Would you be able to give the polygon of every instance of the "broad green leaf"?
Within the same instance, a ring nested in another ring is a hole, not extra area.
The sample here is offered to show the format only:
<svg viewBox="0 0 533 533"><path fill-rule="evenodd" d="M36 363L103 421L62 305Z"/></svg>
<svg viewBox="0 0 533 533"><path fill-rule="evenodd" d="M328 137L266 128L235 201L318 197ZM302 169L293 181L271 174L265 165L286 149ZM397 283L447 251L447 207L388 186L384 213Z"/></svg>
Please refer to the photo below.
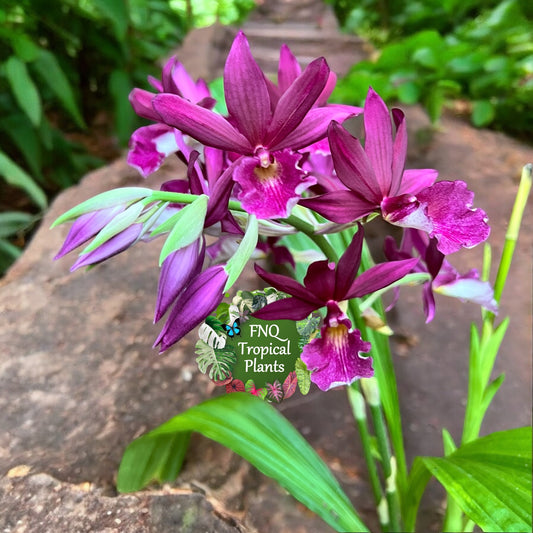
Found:
<svg viewBox="0 0 533 533"><path fill-rule="evenodd" d="M23 34L15 34L11 40L11 44L16 54L21 60L25 62L29 62L33 61L37 58L39 54L42 49L31 40L27 35Z"/></svg>
<svg viewBox="0 0 533 533"><path fill-rule="evenodd" d="M41 50L37 58L31 65L35 68L42 79L56 96L63 107L70 115L79 127L86 128L86 125L75 99L74 92L67 77L61 68L54 54L47 50Z"/></svg>
<svg viewBox="0 0 533 533"><path fill-rule="evenodd" d="M47 201L45 193L42 190L28 174L5 154L0 151L0 173L9 184L24 190L40 208L44 209L47 205Z"/></svg>
<svg viewBox="0 0 533 533"><path fill-rule="evenodd" d="M479 100L474 102L472 112L472 123L477 127L481 127L486 126L494 120L495 116L495 109L493 105L490 101L486 100Z"/></svg>
<svg viewBox="0 0 533 533"><path fill-rule="evenodd" d="M8 237L25 228L32 224L36 217L28 213L16 211L8 211L0 213L0 238Z"/></svg>
<svg viewBox="0 0 533 533"><path fill-rule="evenodd" d="M113 111L114 109L115 128L121 145L126 145L135 126L136 116L129 102L128 96L132 89L134 84L127 72L124 70L115 69L111 74L109 78L109 91L113 99L114 104Z"/></svg>
<svg viewBox="0 0 533 533"><path fill-rule="evenodd" d="M151 189L138 187L126 187L115 189L101 193L83 202L72 208L55 220L51 226L51 228L76 218L86 213L102 209L143 199L151 195L153 191Z"/></svg>
<svg viewBox="0 0 533 533"><path fill-rule="evenodd" d="M171 230L161 250L159 261L160 266L171 253L188 245L195 241L201 234L204 227L205 218L207 211L208 195L200 195L195 201L181 209L173 218L174 225Z"/></svg>
<svg viewBox="0 0 533 533"><path fill-rule="evenodd" d="M144 207L141 202L136 202L125 210L114 217L112 221L107 224L96 236L87 247L84 248L80 255L86 254L94 250L129 227L136 222Z"/></svg>
<svg viewBox="0 0 533 533"><path fill-rule="evenodd" d="M499 532L528 532L532 530L531 515L531 492L532 488L531 463L531 428L527 427L494 433L466 444L446 458L423 457L422 460L427 469L435 476L471 520L475 521L484 531Z"/></svg>
<svg viewBox="0 0 533 533"><path fill-rule="evenodd" d="M111 22L118 41L122 42L125 37L129 23L129 17L128 8L125 0L93 0L94 3L103 15Z"/></svg>
<svg viewBox="0 0 533 533"><path fill-rule="evenodd" d="M117 488L121 493L139 490L152 480L169 481L178 473L174 463L169 469L165 466L170 463L169 449L172 445L174 452L182 459L185 444L171 440L179 435L195 431L229 448L244 458L266 475L273 478L297 499L317 514L337 531L368 531L329 469L306 441L278 411L260 399L247 393L232 393L209 400L190 409L130 444L126 450L118 473Z"/></svg>
<svg viewBox="0 0 533 533"><path fill-rule="evenodd" d="M41 101L39 93L27 70L26 64L15 56L11 56L5 63L5 72L12 91L17 102L20 107L26 114L34 126L38 126L41 120L42 112Z"/></svg>
<svg viewBox="0 0 533 533"><path fill-rule="evenodd" d="M409 104L414 104L418 102L420 98L421 92L420 87L418 83L412 81L408 81L399 85L397 88L398 93L398 97L402 103Z"/></svg>
<svg viewBox="0 0 533 533"><path fill-rule="evenodd" d="M224 288L224 292L228 290L235 282L241 273L256 247L258 239L258 223L256 217L250 214L244 238L242 240L236 252L228 261L225 267L225 270L228 275L228 279Z"/></svg>

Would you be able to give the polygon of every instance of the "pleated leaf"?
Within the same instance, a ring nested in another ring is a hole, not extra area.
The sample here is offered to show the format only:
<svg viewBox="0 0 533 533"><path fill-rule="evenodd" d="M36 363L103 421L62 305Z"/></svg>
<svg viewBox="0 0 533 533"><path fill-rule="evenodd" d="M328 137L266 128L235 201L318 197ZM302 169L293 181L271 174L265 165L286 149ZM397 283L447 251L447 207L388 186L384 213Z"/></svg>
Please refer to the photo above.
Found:
<svg viewBox="0 0 533 533"><path fill-rule="evenodd" d="M266 475L276 480L291 494L318 515L337 531L368 531L327 466L294 427L274 408L255 396L245 393L233 393L209 400L192 408L170 420L158 428L133 442L126 450L118 474L117 487L120 492L129 492L141 489L152 480L169 481L175 477L179 470L171 459L170 448L181 458L185 444L177 439L173 441L173 436L186 434L195 431L229 448L244 458Z"/></svg>
<svg viewBox="0 0 533 533"><path fill-rule="evenodd" d="M531 426L494 433L464 445L446 458L420 457L415 462L408 490L412 500L408 505L406 525L410 531L414 526L414 516L422 493L421 489L429 479L422 466L437 478L469 518L485 531L496 532L530 532L532 528L531 515L532 495L531 450L532 443Z"/></svg>

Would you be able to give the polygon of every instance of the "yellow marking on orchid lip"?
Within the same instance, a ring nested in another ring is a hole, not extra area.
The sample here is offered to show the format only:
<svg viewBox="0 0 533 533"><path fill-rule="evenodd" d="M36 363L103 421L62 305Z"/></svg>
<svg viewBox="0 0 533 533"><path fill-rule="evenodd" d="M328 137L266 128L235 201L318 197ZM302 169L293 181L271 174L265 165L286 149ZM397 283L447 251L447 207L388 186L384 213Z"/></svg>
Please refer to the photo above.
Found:
<svg viewBox="0 0 533 533"><path fill-rule="evenodd" d="M347 313L348 305L349 304L348 300L344 300L340 302L338 302L338 306L345 315Z"/></svg>
<svg viewBox="0 0 533 533"><path fill-rule="evenodd" d="M341 350L345 346L348 333L348 329L346 325L341 323L336 326L327 328L327 332L326 334L331 343L334 345L337 350Z"/></svg>
<svg viewBox="0 0 533 533"><path fill-rule="evenodd" d="M254 168L254 173L261 183L266 182L278 177L278 163L275 161L266 167L258 166Z"/></svg>

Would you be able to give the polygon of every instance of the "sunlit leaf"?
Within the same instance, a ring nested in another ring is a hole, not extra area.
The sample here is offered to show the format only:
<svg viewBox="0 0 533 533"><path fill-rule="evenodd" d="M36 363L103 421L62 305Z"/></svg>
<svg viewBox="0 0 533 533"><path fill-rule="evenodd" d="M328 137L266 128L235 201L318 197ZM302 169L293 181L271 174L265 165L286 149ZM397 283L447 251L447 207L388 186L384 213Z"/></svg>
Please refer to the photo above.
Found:
<svg viewBox="0 0 533 533"><path fill-rule="evenodd" d="M41 100L38 90L30 76L27 69L26 64L15 56L11 56L5 63L5 72L12 91L17 102L20 107L26 114L34 126L38 126L41 120L42 112Z"/></svg>

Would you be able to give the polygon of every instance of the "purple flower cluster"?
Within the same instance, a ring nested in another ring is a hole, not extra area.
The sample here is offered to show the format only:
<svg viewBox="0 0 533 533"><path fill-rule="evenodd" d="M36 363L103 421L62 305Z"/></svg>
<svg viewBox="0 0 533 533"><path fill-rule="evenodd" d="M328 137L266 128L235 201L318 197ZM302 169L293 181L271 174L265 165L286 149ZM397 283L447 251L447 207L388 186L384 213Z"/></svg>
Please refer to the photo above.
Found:
<svg viewBox="0 0 533 533"><path fill-rule="evenodd" d="M337 81L323 57L313 61L303 70L287 46L281 47L277 83L266 77L252 56L246 36L239 31L230 50L224 70L224 89L228 115L224 116L214 110L215 103L204 80L193 81L180 62L173 58L164 66L161 80L148 79L155 92L134 88L129 99L138 115L155 122L132 133L128 160L145 178L159 168L167 156L176 154L188 165L187 179L168 181L157 194L145 188L101 205L75 210L64 220L76 219L57 258L92 240L71 269L97 264L142 240L168 235L162 253L155 321L168 316L156 343L163 352L213 312L254 251L273 254L276 261L294 266L294 259L278 237L293 230L286 219L295 211L318 230L323 216L330 232L357 225L357 232L337 264L324 259L311 263L302 285L288 277L269 273L256 265L256 273L267 282L290 296L266 306L255 315L264 319L303 319L316 309L326 309L321 335L303 348L302 359L312 373L311 380L324 390L372 375L372 359L361 355L370 351L370 344L363 340L346 315L347 300L360 298L391 285L410 273L428 273L423 292L427 319L434 318L434 291L474 301L495 312L490 285L479 280L475 270L461 277L444 258L447 254L477 245L489 236L486 213L473 207L473 194L462 181L438 181L434 169L406 170L407 136L405 118L399 109L388 110L381 98L370 87L364 108L326 103ZM359 274L364 234L362 223L369 216L379 215L392 224L405 228L405 237L399 249L391 239L385 242L387 261ZM341 124L362 112L365 132L362 139L354 138ZM177 192L176 198L196 199L190 206L166 198ZM205 233L219 238L207 247ZM267 238L257 243L257 232Z"/></svg>

